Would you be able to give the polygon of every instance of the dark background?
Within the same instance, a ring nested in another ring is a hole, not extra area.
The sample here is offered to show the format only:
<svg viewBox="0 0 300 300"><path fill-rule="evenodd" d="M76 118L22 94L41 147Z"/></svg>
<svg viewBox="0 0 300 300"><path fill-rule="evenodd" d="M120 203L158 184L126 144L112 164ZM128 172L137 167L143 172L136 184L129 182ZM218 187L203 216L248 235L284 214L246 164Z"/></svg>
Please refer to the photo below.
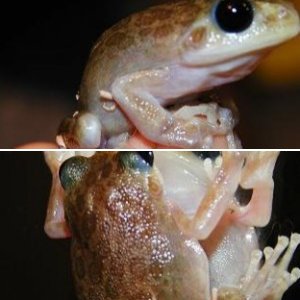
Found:
<svg viewBox="0 0 300 300"><path fill-rule="evenodd" d="M43 227L51 182L51 175L47 168L41 152L0 152L0 163L2 172L1 181L1 195L2 205L0 222L1 234L0 260L1 280L1 299L18 300L22 299L43 300L75 300L71 278L69 256L69 240L51 240L44 234ZM300 202L300 191L299 187L300 171L300 152L283 152L280 156L276 165L275 180L275 189L273 219L270 225L261 235L261 239L273 245L278 234L289 234L293 231L300 231L300 220L299 216ZM291 288L284 299L300 299L300 282ZM292 266L300 266L300 250L299 248L292 262Z"/></svg>
<svg viewBox="0 0 300 300"><path fill-rule="evenodd" d="M84 66L93 43L102 32L122 18L131 13L164 1L160 0L112 0L108 1L92 1L42 1L37 3L32 1L8 1L1 10L0 29L0 148L10 148L23 143L39 140L53 141L58 126L62 118L73 113L76 107L75 95L79 85ZM241 121L237 129L245 148L300 148L300 141L299 137L300 123L299 113L300 109L300 75L298 71L300 64L299 56L288 47L285 53L278 58L273 59L273 64L283 60L275 71L267 70L267 80L262 80L260 71L237 84L230 85L228 89L239 107ZM293 42L300 50L300 38ZM300 0L294 0L299 6ZM292 70L296 70L294 76Z"/></svg>

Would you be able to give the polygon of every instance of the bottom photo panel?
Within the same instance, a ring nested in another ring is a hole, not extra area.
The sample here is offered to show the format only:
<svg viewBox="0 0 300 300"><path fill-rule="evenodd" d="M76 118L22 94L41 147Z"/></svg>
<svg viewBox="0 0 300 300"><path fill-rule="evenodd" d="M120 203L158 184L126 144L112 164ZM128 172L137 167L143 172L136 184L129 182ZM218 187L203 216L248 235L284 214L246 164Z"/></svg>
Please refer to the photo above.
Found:
<svg viewBox="0 0 300 300"><path fill-rule="evenodd" d="M1 299L115 300L253 300L300 299L300 194L300 151L165 151L23 151L0 152L2 199L2 239L0 251L0 268L2 275Z"/></svg>

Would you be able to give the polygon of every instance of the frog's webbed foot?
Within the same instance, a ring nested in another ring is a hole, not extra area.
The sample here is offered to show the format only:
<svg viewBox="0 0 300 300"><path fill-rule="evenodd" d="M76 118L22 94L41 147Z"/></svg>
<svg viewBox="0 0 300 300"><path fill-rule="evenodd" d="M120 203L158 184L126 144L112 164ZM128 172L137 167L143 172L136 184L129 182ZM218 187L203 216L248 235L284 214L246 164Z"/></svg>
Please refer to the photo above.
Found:
<svg viewBox="0 0 300 300"><path fill-rule="evenodd" d="M290 240L287 236L280 236L276 245L275 248L267 247L262 251L257 249L252 252L251 258L248 269L245 276L241 280L239 287L225 287L213 291L213 295L217 295L217 300L226 299L238 299L261 300L267 299L270 300L274 300L281 299L285 291L300 278L300 268L295 268L290 272L287 271L288 266L295 251L300 242L300 234L296 233L292 233ZM264 262L262 265L262 259L264 255Z"/></svg>
<svg viewBox="0 0 300 300"><path fill-rule="evenodd" d="M228 125L223 119L227 118L228 112L222 111L219 118L214 118L215 122L204 113L203 108L206 112L212 110L211 106L204 106L199 110L203 117L195 116L187 120L183 115L183 111L173 114L161 106L167 104L166 98L176 98L180 96L179 88L175 86L173 75L167 67L162 69L142 71L119 78L112 84L112 93L115 100L120 106L127 116L138 130L141 133L148 139L157 143L171 147L182 148L208 148L212 147L214 135L226 135L232 125Z"/></svg>
<svg viewBox="0 0 300 300"><path fill-rule="evenodd" d="M74 149L78 148L83 149L92 149L100 147L101 141L101 124L97 117L91 113L87 112L80 113L76 112L71 118L67 118L63 120L59 128L58 133L56 140L60 148L69 148Z"/></svg>

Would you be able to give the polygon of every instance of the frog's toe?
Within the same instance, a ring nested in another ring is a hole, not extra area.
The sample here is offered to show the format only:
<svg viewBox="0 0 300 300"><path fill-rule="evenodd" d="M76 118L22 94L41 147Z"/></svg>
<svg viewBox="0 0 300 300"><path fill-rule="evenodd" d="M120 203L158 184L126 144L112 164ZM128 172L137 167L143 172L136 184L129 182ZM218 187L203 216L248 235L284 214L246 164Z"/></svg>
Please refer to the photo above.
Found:
<svg viewBox="0 0 300 300"><path fill-rule="evenodd" d="M246 299L280 299L285 291L295 282L300 278L300 269L295 268L290 272L287 271L290 262L298 245L300 244L300 234L296 233L293 233L290 239L284 236L280 236L276 245L275 248L267 247L263 251L257 250L253 251L248 270L242 281L241 289L248 298ZM261 265L261 260L264 255L265 262Z"/></svg>

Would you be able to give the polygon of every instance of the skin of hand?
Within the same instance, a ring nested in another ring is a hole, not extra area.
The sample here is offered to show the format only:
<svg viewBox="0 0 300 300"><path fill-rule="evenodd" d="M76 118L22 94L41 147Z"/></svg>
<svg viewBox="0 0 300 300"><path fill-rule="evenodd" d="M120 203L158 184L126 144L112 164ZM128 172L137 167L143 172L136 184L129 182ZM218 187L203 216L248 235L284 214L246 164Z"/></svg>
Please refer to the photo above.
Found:
<svg viewBox="0 0 300 300"><path fill-rule="evenodd" d="M55 143L49 142L32 142L30 143L23 144L21 145L16 147L16 149L57 149L58 147Z"/></svg>

